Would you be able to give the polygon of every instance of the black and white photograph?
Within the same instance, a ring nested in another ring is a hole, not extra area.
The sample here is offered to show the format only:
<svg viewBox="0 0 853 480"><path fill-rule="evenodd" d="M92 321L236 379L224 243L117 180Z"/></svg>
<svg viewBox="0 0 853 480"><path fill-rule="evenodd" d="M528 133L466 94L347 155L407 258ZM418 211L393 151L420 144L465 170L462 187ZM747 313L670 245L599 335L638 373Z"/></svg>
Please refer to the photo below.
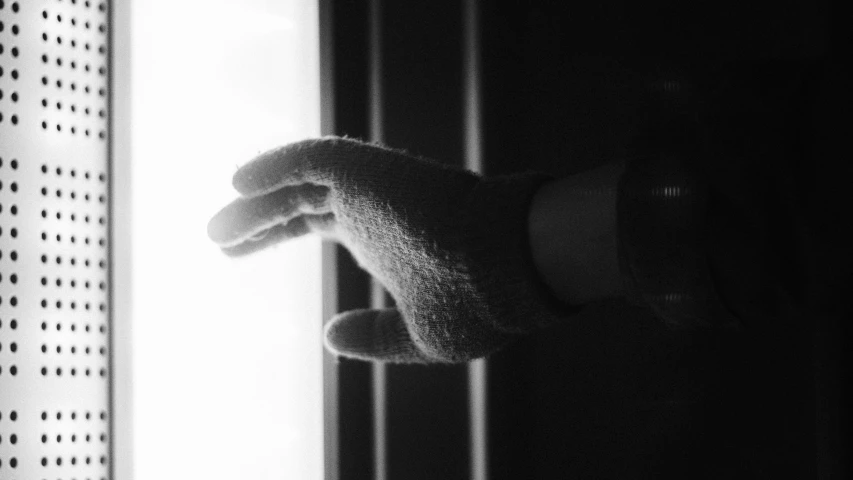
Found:
<svg viewBox="0 0 853 480"><path fill-rule="evenodd" d="M853 162L850 158L851 84L848 15L832 0L687 2L672 0L0 0L0 480L732 480L844 480L853 477L853 300Z"/></svg>

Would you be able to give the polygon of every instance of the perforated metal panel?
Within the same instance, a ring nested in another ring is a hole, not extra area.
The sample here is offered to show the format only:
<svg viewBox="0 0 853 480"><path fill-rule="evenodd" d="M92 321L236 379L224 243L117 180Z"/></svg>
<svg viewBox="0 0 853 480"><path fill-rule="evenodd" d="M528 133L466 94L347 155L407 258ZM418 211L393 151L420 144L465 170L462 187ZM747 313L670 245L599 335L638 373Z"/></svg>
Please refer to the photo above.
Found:
<svg viewBox="0 0 853 480"><path fill-rule="evenodd" d="M109 428L108 187L108 3L79 0L0 0L0 479L106 479L109 475Z"/></svg>

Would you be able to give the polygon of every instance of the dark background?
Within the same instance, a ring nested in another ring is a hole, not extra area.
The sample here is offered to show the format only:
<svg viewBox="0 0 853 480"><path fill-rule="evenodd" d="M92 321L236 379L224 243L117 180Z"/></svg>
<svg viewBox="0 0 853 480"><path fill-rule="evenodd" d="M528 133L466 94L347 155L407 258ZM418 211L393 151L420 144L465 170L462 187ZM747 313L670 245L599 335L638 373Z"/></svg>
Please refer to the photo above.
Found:
<svg viewBox="0 0 853 480"><path fill-rule="evenodd" d="M843 338L850 338L845 313L807 315L767 310L746 333L671 329L645 309L616 300L592 305L574 319L532 336L491 358L489 372L489 466L492 478L843 478L848 471L849 419L844 389L849 374L843 368ZM773 147L774 160L796 169L809 164L813 176L845 134L831 116L847 104L844 84L822 83L839 55L830 4L811 1L751 2L605 1L588 2L479 2L481 41L485 173L489 175L536 169L563 177L631 154L631 146L658 100L653 86L663 78L682 81L698 109L712 110L723 137L739 138L719 150L734 158L749 158L755 144L772 137L764 127L752 140L753 123L780 122L793 134ZM385 144L461 166L464 152L463 2L441 1L381 1L371 22L371 1L341 1L322 4L331 21L324 29L333 39L334 133L368 139L370 119L370 30L380 26L381 104ZM466 368L393 366L388 368L388 479L467 478L469 467ZM339 365L340 399L341 478L373 478L369 365L342 360ZM368 279L341 250L339 290L341 311L369 306ZM825 193L845 189L843 182L828 177L823 184ZM820 201L837 202L830 193Z"/></svg>

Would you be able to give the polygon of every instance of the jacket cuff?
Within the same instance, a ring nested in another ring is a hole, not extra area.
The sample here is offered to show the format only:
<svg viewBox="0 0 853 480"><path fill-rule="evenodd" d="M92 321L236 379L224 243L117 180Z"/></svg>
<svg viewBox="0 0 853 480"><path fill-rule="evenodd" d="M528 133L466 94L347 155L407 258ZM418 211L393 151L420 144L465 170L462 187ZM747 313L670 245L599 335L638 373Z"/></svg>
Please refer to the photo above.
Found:
<svg viewBox="0 0 853 480"><path fill-rule="evenodd" d="M649 308L658 316L674 327L736 326L739 322L722 303L713 285L708 266L705 229L708 195L708 186L675 155L645 156L629 161L619 183L617 201L617 228L619 264L628 303Z"/></svg>

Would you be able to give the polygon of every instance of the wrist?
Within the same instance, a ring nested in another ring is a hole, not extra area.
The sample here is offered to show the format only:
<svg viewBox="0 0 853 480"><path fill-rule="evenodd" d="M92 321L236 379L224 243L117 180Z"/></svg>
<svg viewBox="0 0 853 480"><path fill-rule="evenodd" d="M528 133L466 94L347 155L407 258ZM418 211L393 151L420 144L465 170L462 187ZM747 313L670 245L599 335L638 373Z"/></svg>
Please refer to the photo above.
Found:
<svg viewBox="0 0 853 480"><path fill-rule="evenodd" d="M623 163L611 163L598 168L544 184L535 194L529 211L528 224L529 241L534 264L541 278L558 299L568 304L577 306L622 295L623 284L618 261L616 206L619 179L624 169Z"/></svg>

